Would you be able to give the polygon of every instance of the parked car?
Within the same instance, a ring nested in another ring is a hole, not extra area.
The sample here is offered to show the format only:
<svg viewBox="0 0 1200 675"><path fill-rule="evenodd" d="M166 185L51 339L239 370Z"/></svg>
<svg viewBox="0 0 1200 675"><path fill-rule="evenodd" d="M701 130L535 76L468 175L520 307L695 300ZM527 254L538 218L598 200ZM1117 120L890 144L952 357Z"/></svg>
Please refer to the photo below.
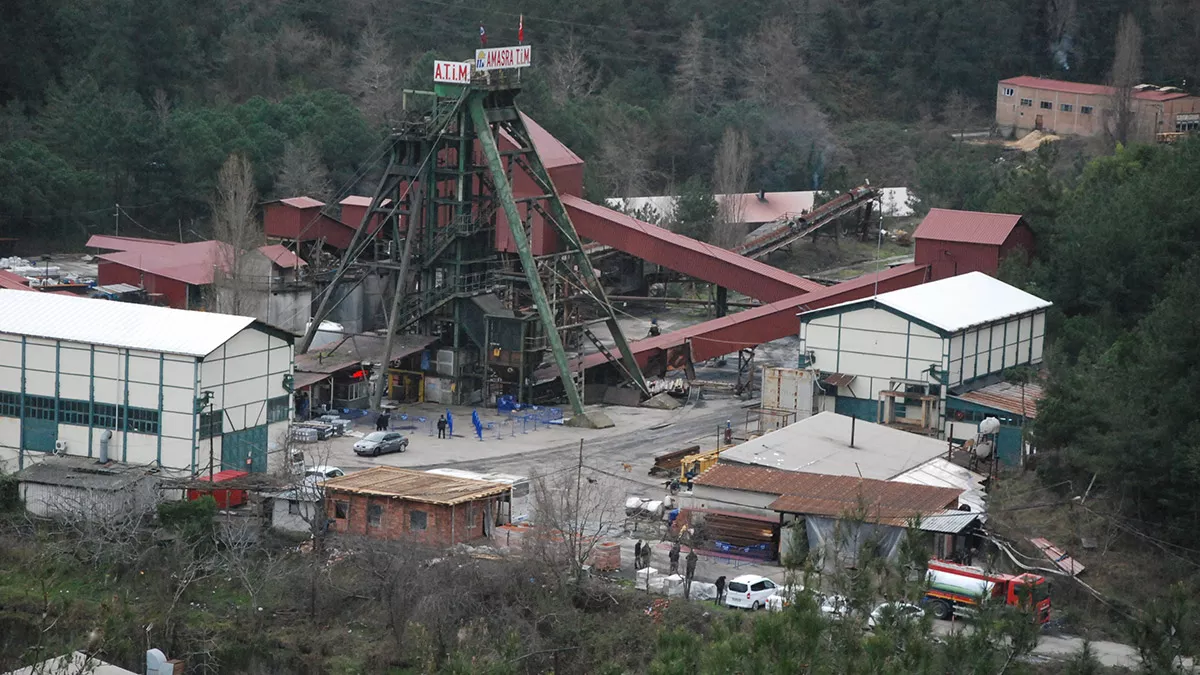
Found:
<svg viewBox="0 0 1200 675"><path fill-rule="evenodd" d="M725 602L727 606L732 607L756 610L767 606L769 598L777 592L778 586L768 578L756 575L742 575L731 580L727 585Z"/></svg>
<svg viewBox="0 0 1200 675"><path fill-rule="evenodd" d="M385 453L406 451L409 441L403 434L396 432L377 431L368 434L361 440L355 443L353 447L354 452L361 456L377 456Z"/></svg>
<svg viewBox="0 0 1200 675"><path fill-rule="evenodd" d="M880 625L918 620L924 613L924 608L911 604L902 602L882 603L872 611L867 621L867 627L873 629Z"/></svg>
<svg viewBox="0 0 1200 675"><path fill-rule="evenodd" d="M327 479L340 477L346 475L344 471L339 468L330 466L321 465L306 468L304 472L305 482L309 484L317 484L322 483Z"/></svg>
<svg viewBox="0 0 1200 675"><path fill-rule="evenodd" d="M840 620L846 617L849 612L849 601L846 597L835 594L828 595L818 595L817 599L820 612L827 617L834 620Z"/></svg>

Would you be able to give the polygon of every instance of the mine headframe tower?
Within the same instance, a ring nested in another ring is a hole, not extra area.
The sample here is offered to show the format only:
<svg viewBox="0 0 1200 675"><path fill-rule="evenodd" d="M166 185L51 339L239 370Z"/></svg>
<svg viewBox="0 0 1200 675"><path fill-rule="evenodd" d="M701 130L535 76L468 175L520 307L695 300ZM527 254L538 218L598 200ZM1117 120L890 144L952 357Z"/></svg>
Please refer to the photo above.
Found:
<svg viewBox="0 0 1200 675"><path fill-rule="evenodd" d="M414 112L393 132L390 158L367 211L329 283L331 289L353 271L361 273L366 266L385 278L388 333L387 364L394 336L409 332L438 338L440 373L452 379L456 403L473 403L490 394L512 393L521 401L532 402L534 385L558 381L574 415L583 423L583 373L572 373L571 363L587 347L602 351L644 396L650 395L618 321L515 102L519 87L502 79L495 84L477 74L470 84L439 84L427 96L428 106ZM330 309L332 292L324 292L299 351L305 352ZM597 323L606 323L618 353L614 355L590 329ZM514 176L522 175L521 184L535 186L514 195ZM372 403L377 408L383 385L379 383Z"/></svg>

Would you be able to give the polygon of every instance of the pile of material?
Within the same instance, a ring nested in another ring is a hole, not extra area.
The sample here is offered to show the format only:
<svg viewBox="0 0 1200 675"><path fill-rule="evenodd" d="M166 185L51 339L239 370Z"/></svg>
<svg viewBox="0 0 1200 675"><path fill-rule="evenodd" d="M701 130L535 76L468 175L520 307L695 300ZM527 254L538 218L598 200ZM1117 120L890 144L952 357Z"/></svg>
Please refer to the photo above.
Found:
<svg viewBox="0 0 1200 675"><path fill-rule="evenodd" d="M1046 133L1040 130L1034 130L1019 140L1006 142L1005 147L1010 149L1019 150L1023 152L1032 152L1045 143L1057 141L1061 138L1055 135Z"/></svg>

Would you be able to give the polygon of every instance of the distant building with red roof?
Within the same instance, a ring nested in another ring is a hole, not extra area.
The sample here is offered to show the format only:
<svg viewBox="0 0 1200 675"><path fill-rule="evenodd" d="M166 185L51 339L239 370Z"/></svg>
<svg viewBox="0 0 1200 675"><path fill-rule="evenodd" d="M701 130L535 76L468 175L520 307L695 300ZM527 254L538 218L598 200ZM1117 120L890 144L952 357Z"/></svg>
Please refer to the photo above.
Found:
<svg viewBox="0 0 1200 675"><path fill-rule="evenodd" d="M233 248L227 244L213 240L189 243L178 243L170 241L95 235L87 243L87 247L108 251L97 256L97 280L99 285L128 284L140 288L166 306L181 309L222 309L222 286L235 259ZM298 282L300 272L307 264L292 251L280 244L268 244L246 253L238 262L241 271L237 278L238 312L251 315L267 323L295 332L302 331L310 315L311 290Z"/></svg>
<svg viewBox="0 0 1200 675"><path fill-rule="evenodd" d="M1022 136L1036 129L1060 135L1091 136L1103 133L1109 128L1116 88L1110 86L1026 76L1019 76L998 81L996 104L996 125L1001 134ZM1200 131L1200 97L1191 95L1179 88L1142 84L1133 88L1133 135L1137 141L1171 140L1179 135Z"/></svg>
<svg viewBox="0 0 1200 675"><path fill-rule="evenodd" d="M967 211L935 208L930 210L913 234L915 244L914 261L916 265L930 265L932 281L976 271L995 276L1003 259L1017 249L1022 249L1032 255L1034 248L1034 239L1032 230L1021 215Z"/></svg>

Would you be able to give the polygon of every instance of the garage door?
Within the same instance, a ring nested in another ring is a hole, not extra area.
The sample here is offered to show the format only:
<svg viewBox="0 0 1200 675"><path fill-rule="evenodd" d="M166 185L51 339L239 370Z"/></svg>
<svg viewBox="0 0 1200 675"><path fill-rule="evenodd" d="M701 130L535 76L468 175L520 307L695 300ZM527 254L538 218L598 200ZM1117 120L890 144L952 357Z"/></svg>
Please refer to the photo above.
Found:
<svg viewBox="0 0 1200 675"><path fill-rule="evenodd" d="M267 426L263 425L244 430L224 434L222 438L222 454L221 461L223 470L232 469L253 472L267 472L267 451L268 439Z"/></svg>

